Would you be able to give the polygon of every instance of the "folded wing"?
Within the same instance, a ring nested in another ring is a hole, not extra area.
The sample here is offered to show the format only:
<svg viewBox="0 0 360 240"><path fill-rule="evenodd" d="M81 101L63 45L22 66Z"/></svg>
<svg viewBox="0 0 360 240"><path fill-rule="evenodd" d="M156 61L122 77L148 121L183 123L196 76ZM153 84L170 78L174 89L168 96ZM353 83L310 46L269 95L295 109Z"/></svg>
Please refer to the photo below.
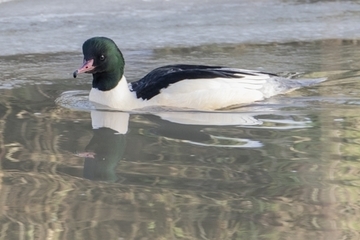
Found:
<svg viewBox="0 0 360 240"><path fill-rule="evenodd" d="M183 80L212 79L217 78L234 79L238 80L242 78L249 78L254 79L258 76L261 78L267 78L270 76L276 76L275 74L259 72L259 71L246 70L231 68L226 68L218 66L190 65L170 65L158 68L152 71L141 79L139 81L131 83L131 87L132 91L136 92L137 98L141 98L145 100L148 100L159 94L162 89L166 88L170 85Z"/></svg>

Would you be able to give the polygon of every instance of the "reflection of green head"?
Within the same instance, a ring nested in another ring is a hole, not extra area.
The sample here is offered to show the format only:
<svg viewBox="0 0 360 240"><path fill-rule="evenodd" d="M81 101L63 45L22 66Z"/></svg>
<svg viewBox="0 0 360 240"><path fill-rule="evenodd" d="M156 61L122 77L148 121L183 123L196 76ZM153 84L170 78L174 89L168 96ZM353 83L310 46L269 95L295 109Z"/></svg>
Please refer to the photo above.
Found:
<svg viewBox="0 0 360 240"><path fill-rule="evenodd" d="M86 148L86 151L90 151L95 153L95 158L86 158L84 164L84 168L83 173L85 178L93 180L97 180L113 182L117 181L116 171L116 167L118 163L122 157L125 149L125 135L120 134L108 128L102 128L98 129L93 129L94 135Z"/></svg>

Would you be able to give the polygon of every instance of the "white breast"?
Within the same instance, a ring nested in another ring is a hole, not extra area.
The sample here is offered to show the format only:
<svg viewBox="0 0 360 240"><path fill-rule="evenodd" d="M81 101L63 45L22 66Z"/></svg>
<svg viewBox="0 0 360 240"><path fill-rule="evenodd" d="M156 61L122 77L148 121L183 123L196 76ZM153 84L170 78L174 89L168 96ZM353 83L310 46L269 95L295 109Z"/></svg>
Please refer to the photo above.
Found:
<svg viewBox="0 0 360 240"><path fill-rule="evenodd" d="M125 111L142 108L146 106L146 101L141 100L136 98L136 93L130 91L128 84L124 75L116 87L108 91L101 91L97 89L92 88L89 95L89 101L116 109Z"/></svg>

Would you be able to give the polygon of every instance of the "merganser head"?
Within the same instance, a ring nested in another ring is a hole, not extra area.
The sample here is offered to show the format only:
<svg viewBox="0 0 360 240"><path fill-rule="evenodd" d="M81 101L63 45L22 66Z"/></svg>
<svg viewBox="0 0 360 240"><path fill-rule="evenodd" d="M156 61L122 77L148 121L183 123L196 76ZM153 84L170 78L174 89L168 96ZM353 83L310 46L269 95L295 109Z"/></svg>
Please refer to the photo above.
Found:
<svg viewBox="0 0 360 240"><path fill-rule="evenodd" d="M85 41L82 47L84 58L82 67L74 71L73 76L75 79L79 73L89 73L93 74L93 87L102 90L108 90L114 87L114 83L116 87L116 85L121 78L124 72L124 66L125 64L123 56L121 52L113 40L105 37L94 37Z"/></svg>

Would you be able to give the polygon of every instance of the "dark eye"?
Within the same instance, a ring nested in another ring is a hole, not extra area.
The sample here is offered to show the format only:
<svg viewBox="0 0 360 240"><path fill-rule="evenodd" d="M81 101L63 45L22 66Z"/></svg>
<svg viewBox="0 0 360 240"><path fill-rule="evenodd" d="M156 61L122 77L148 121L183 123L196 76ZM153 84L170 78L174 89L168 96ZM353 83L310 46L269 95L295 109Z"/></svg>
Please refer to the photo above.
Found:
<svg viewBox="0 0 360 240"><path fill-rule="evenodd" d="M105 56L103 55L101 55L100 58L101 61L104 61L105 60Z"/></svg>

